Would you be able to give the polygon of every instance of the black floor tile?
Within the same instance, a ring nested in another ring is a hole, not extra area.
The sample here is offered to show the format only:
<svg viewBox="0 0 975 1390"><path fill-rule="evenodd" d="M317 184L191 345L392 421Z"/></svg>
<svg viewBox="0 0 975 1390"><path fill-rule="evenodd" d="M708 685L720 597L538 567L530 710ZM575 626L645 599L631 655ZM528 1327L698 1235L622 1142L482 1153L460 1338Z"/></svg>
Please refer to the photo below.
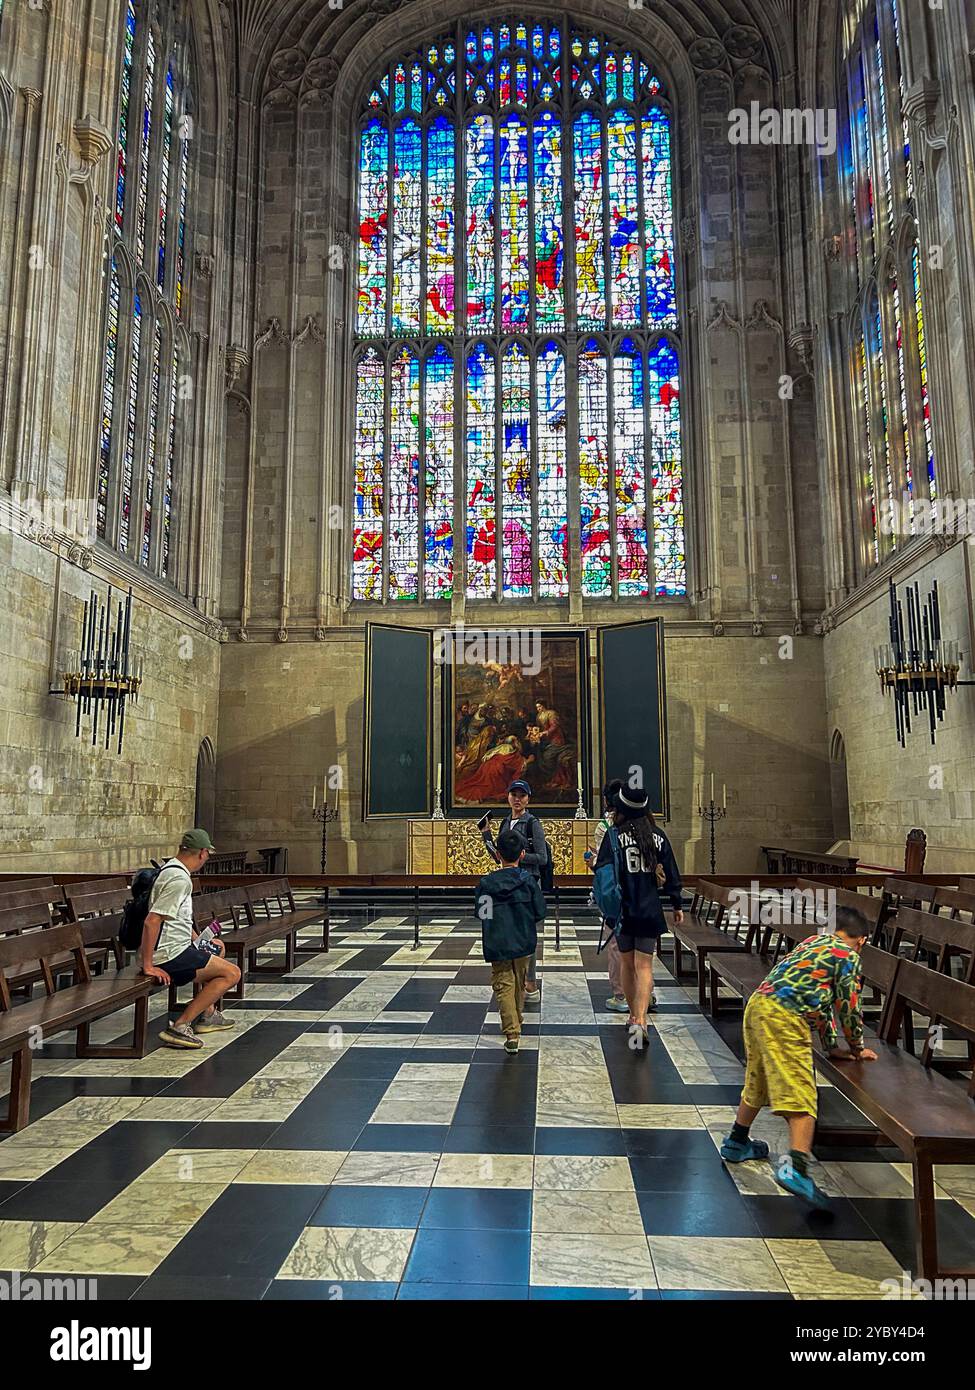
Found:
<svg viewBox="0 0 975 1390"><path fill-rule="evenodd" d="M601 1128L542 1127L536 1129L535 1153L547 1155L593 1155L626 1156L626 1149L621 1131L617 1129Z"/></svg>
<svg viewBox="0 0 975 1390"><path fill-rule="evenodd" d="M128 1185L126 1181L65 1182L42 1177L30 1183L0 1207L0 1221L86 1222L111 1201Z"/></svg>
<svg viewBox="0 0 975 1390"><path fill-rule="evenodd" d="M397 1301L528 1301L528 1285L483 1285L455 1283L451 1284L440 1284L420 1282L405 1282L398 1287Z"/></svg>
<svg viewBox="0 0 975 1390"><path fill-rule="evenodd" d="M417 1227L430 1192L430 1188L360 1186L339 1184L330 1187L307 1223L316 1226L396 1228L403 1229Z"/></svg>
<svg viewBox="0 0 975 1390"><path fill-rule="evenodd" d="M430 1152L441 1153L449 1129L447 1125L366 1124L353 1146L356 1150L396 1152Z"/></svg>
<svg viewBox="0 0 975 1390"><path fill-rule="evenodd" d="M888 1248L903 1268L917 1275L916 1258L916 1234L913 1199L872 1198L868 1199L852 1199L852 1204L876 1235ZM935 1203L937 1224L939 1264L943 1269L975 1268L975 1219L956 1202L938 1199Z"/></svg>
<svg viewBox="0 0 975 1390"><path fill-rule="evenodd" d="M185 1076L166 1088L166 1096L227 1097L252 1078L286 1046L300 1037L305 1024L265 1020L202 1062Z"/></svg>
<svg viewBox="0 0 975 1390"><path fill-rule="evenodd" d="M730 1191L688 1191L666 1192L638 1190L637 1197L646 1235L726 1238L737 1237L756 1238L758 1231L746 1205L735 1187Z"/></svg>
<svg viewBox="0 0 975 1390"><path fill-rule="evenodd" d="M530 1235L528 1231L469 1230L441 1230L420 1226L403 1277L403 1283L527 1285L529 1277Z"/></svg>
<svg viewBox="0 0 975 1390"><path fill-rule="evenodd" d="M26 1179L19 1179L15 1180L0 1180L0 1208L9 1199L13 1197L27 1186L30 1180ZM0 1220L7 1219L0 1212Z"/></svg>
<svg viewBox="0 0 975 1390"><path fill-rule="evenodd" d="M535 1131L530 1122L506 1125L482 1121L460 1123L455 1120L448 1132L444 1144L444 1153L472 1153L529 1154L534 1151Z"/></svg>
<svg viewBox="0 0 975 1390"><path fill-rule="evenodd" d="M215 1301L231 1301L250 1302L260 1300L270 1286L270 1279L265 1277L244 1278L220 1275L208 1269L201 1289L200 1270L196 1276L174 1274L168 1275L153 1274L146 1279L132 1296L132 1301L158 1300L163 1301L204 1301L208 1304Z"/></svg>
<svg viewBox="0 0 975 1390"><path fill-rule="evenodd" d="M529 1291L530 1301L660 1301L660 1292L656 1289L640 1289L592 1287L546 1286L532 1285Z"/></svg>
<svg viewBox="0 0 975 1390"><path fill-rule="evenodd" d="M630 1167L636 1189L642 1191L688 1193L737 1193L737 1189L716 1154L711 1162L675 1160L652 1156L634 1156L629 1159Z"/></svg>
<svg viewBox="0 0 975 1390"><path fill-rule="evenodd" d="M284 1279L271 1281L263 1301L325 1301L339 1303L352 1300L376 1300L393 1301L400 1286L396 1283L364 1281L358 1282L347 1282Z"/></svg>
<svg viewBox="0 0 975 1390"><path fill-rule="evenodd" d="M431 1012L431 1017L424 1027L424 1031L432 1035L459 1034L463 1035L479 1033L484 1025L486 1015L491 1006L487 1004L457 1003L453 1004L440 1004Z"/></svg>
<svg viewBox="0 0 975 1390"><path fill-rule="evenodd" d="M765 1196L746 1196L743 1200L763 1239L876 1240L876 1235L862 1215L849 1199L831 1197L828 1210L818 1211L800 1199L784 1196L769 1195Z"/></svg>
<svg viewBox="0 0 975 1390"><path fill-rule="evenodd" d="M43 1175L45 1181L82 1184L97 1183L114 1184L120 1190L142 1174L149 1166L170 1149L180 1145L193 1126L184 1122L119 1122Z"/></svg>
<svg viewBox="0 0 975 1390"><path fill-rule="evenodd" d="M247 1279L274 1278L327 1190L324 1186L251 1184L232 1184L211 1206L156 1270L156 1276L168 1276Z"/></svg>
<svg viewBox="0 0 975 1390"><path fill-rule="evenodd" d="M718 1155L709 1133L703 1130L675 1129L625 1129L621 1131L626 1153L633 1155L646 1155L672 1159L678 1162L695 1160L702 1162L715 1159Z"/></svg>
<svg viewBox="0 0 975 1390"><path fill-rule="evenodd" d="M470 1230L489 1229L531 1231L532 1193L525 1190L500 1190L468 1188L432 1188L423 1211L419 1227L449 1230Z"/></svg>

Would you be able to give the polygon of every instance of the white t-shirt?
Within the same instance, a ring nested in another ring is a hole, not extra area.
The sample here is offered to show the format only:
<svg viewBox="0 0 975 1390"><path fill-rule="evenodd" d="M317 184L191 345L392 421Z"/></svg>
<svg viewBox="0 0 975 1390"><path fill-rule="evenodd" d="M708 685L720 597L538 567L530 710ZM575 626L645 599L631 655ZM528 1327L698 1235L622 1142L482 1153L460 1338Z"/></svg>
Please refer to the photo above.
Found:
<svg viewBox="0 0 975 1390"><path fill-rule="evenodd" d="M148 911L164 919L153 955L153 964L170 962L193 943L192 879L187 869L176 857L164 863L151 891Z"/></svg>

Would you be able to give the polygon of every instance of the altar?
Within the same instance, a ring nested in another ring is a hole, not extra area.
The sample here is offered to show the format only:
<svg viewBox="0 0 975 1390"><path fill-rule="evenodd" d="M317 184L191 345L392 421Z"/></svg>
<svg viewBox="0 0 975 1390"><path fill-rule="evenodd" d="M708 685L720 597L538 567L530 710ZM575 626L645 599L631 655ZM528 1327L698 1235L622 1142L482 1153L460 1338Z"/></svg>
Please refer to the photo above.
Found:
<svg viewBox="0 0 975 1390"><path fill-rule="evenodd" d="M434 874L446 877L479 875L488 872L495 866L484 845L474 819L414 819L409 821L407 872L415 874ZM553 856L554 875L587 874L588 868L583 857L586 848L592 846L598 821L539 817ZM500 826L500 818L493 820L493 830L496 837Z"/></svg>

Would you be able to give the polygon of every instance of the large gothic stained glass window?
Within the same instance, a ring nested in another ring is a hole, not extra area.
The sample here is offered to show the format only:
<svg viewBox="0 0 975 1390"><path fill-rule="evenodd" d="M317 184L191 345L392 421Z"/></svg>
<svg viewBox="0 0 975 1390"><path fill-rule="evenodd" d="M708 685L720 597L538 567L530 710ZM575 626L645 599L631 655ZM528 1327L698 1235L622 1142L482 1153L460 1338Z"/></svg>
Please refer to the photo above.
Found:
<svg viewBox="0 0 975 1390"><path fill-rule="evenodd" d="M567 596L573 565L584 597L634 599L685 594L681 381L672 188L672 123L669 104L650 62L626 45L558 21L463 25L392 61L368 95L359 130L354 384L352 597L365 601L433 601L451 598L464 570L467 599L558 599ZM570 505L578 512L578 528L569 528Z"/></svg>
<svg viewBox="0 0 975 1390"><path fill-rule="evenodd" d="M905 113L905 83L897 0L851 0L846 68L848 124L845 173L858 295L850 320L852 414L859 443L858 491L865 566L876 565L919 529L923 507L938 497L926 340L920 241L908 124Z"/></svg>
<svg viewBox="0 0 975 1390"><path fill-rule="evenodd" d="M98 535L136 563L171 578L171 540L178 456L180 385L186 374L186 247L192 117L189 113L189 60L187 36L181 34L174 5L159 6L152 19L129 0L122 16L113 236L106 272L107 298L100 440L96 489Z"/></svg>

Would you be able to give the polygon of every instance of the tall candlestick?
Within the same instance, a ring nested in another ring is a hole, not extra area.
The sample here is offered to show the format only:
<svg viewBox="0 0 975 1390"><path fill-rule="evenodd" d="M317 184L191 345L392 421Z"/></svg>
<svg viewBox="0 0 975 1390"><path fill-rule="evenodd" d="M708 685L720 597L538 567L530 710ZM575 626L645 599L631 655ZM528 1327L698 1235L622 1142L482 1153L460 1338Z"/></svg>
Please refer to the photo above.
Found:
<svg viewBox="0 0 975 1390"><path fill-rule="evenodd" d="M579 789L581 790L583 785L582 776L581 762L577 762L577 784Z"/></svg>
<svg viewBox="0 0 975 1390"><path fill-rule="evenodd" d="M710 799L712 803L714 800L714 774L713 771L710 775Z"/></svg>
<svg viewBox="0 0 975 1390"><path fill-rule="evenodd" d="M438 762L437 777L437 789L438 795L442 790L442 763Z"/></svg>
<svg viewBox="0 0 975 1390"><path fill-rule="evenodd" d="M313 812L317 806L317 784L313 784Z"/></svg>
<svg viewBox="0 0 975 1390"><path fill-rule="evenodd" d="M727 804L727 792L726 785L724 783L722 786L723 806L726 810Z"/></svg>

